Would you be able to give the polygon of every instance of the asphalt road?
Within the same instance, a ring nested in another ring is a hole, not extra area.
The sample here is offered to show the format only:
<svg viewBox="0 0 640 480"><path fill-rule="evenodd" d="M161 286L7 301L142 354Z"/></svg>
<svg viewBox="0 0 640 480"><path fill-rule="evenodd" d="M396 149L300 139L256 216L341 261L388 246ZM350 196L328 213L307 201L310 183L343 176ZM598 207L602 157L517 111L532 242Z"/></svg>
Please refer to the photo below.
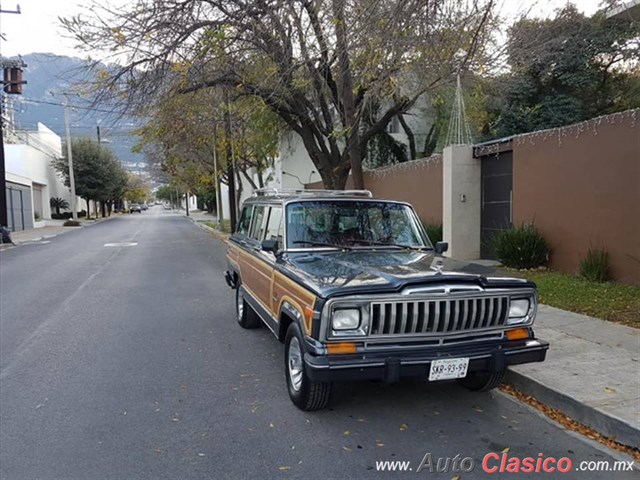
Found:
<svg viewBox="0 0 640 480"><path fill-rule="evenodd" d="M580 461L615 460L609 451L561 428L501 393L472 394L451 383L407 382L392 386L369 382L342 386L331 409L313 413L299 412L288 400L283 371L283 349L266 328L246 332L235 324L232 292L223 281L224 245L186 219L155 207L146 213L120 217L53 238L50 242L22 246L0 253L0 478L10 480L35 479L284 479L453 478L492 478L480 470L481 459L491 451L521 457L569 457L574 467L568 474L531 474L543 478L637 478L637 472L575 472ZM438 457L471 457L477 463L474 472L438 474L415 471L427 452L435 462ZM376 472L376 461L411 461L411 473ZM525 478L523 474L497 474L493 478ZM121 242L137 243L130 246L104 246Z"/></svg>

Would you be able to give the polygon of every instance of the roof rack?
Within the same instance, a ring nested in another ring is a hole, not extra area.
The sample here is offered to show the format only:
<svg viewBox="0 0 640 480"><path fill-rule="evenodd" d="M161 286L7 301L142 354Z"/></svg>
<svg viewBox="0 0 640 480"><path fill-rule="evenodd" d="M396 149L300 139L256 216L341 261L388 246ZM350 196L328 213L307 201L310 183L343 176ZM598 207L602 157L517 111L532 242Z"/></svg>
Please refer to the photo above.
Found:
<svg viewBox="0 0 640 480"><path fill-rule="evenodd" d="M338 197L343 196L351 196L372 198L373 194L368 190L332 190L310 189L289 189L267 188L262 188L253 191L253 196L257 197L276 196L280 197L287 196L334 196Z"/></svg>

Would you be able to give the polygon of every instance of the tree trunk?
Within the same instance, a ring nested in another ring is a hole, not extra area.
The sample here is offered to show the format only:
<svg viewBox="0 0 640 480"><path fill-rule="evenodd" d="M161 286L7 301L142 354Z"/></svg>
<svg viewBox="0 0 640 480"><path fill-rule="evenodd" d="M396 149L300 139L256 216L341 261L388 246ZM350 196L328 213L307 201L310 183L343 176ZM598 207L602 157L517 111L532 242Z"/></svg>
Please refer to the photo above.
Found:
<svg viewBox="0 0 640 480"><path fill-rule="evenodd" d="M354 189L364 189L364 181L362 167L362 152L360 146L360 142L359 123L356 119L355 110L355 100L353 84L350 68L344 10L344 0L333 0L333 6L334 20L336 31L336 51L340 68L340 73L339 82L341 102L344 109L344 114L345 126L348 133L347 144L347 151L352 175Z"/></svg>
<svg viewBox="0 0 640 480"><path fill-rule="evenodd" d="M90 200L88 199L86 199L87 211L85 217L85 219L88 219L90 214Z"/></svg>
<svg viewBox="0 0 640 480"><path fill-rule="evenodd" d="M413 132L407 123L402 114L398 114L398 119L404 131L407 136L409 143L410 155L410 159L413 160L417 158L417 153L416 148L415 137Z"/></svg>
<svg viewBox="0 0 640 480"><path fill-rule="evenodd" d="M185 198L186 199L185 206L186 212L186 216L189 216L189 205L190 195L189 191L186 191Z"/></svg>

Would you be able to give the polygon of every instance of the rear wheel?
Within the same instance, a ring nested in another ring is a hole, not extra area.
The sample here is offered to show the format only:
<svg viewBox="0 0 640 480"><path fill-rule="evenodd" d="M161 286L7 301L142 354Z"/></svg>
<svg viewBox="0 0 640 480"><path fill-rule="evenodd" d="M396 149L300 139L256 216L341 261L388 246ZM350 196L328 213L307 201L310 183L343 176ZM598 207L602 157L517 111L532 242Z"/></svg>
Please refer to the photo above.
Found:
<svg viewBox="0 0 640 480"><path fill-rule="evenodd" d="M320 382L314 381L308 377L305 371L304 360L304 341L297 323L292 323L288 328L285 340L285 359L286 377L289 394L292 401L299 409L306 411L320 410L327 406L331 395L332 385L330 382Z"/></svg>
<svg viewBox="0 0 640 480"><path fill-rule="evenodd" d="M501 384L505 377L507 369L503 369L495 372L479 374L472 374L464 378L458 380L459 383L466 388L472 391L488 391L497 387Z"/></svg>
<svg viewBox="0 0 640 480"><path fill-rule="evenodd" d="M236 315L238 323L242 328L249 329L254 329L259 327L261 322L258 316L248 304L245 297L245 290L239 282L236 289Z"/></svg>

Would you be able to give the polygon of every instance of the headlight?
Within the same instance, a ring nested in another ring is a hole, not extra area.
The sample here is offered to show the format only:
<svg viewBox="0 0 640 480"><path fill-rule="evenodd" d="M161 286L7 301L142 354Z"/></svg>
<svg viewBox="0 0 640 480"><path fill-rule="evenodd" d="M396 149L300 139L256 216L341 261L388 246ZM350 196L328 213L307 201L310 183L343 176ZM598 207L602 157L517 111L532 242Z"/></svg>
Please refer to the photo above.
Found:
<svg viewBox="0 0 640 480"><path fill-rule="evenodd" d="M361 318L359 309L341 309L333 311L332 320L332 326L333 330L339 331L344 330L353 330L357 329L360 325Z"/></svg>
<svg viewBox="0 0 640 480"><path fill-rule="evenodd" d="M527 318L530 308L530 299L526 298L522 298L520 299L513 299L510 301L509 316L507 324L511 325L525 322Z"/></svg>

